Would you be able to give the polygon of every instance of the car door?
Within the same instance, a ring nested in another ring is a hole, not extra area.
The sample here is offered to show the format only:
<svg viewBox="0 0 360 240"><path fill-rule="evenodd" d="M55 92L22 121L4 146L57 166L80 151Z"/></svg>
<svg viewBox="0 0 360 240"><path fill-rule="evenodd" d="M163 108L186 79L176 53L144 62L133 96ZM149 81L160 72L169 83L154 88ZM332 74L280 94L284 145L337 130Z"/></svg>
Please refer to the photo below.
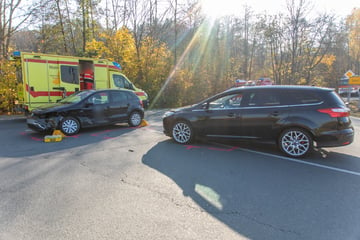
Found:
<svg viewBox="0 0 360 240"><path fill-rule="evenodd" d="M109 115L109 103L110 97L108 92L106 91L101 91L103 92L98 92L90 96L87 100L85 104L85 109L86 117L90 120L91 124L88 125L100 125L105 124L110 122Z"/></svg>
<svg viewBox="0 0 360 240"><path fill-rule="evenodd" d="M111 91L110 94L109 116L110 121L113 122L120 122L126 120L127 120L128 116L127 115L129 106L130 106L127 93L123 91Z"/></svg>
<svg viewBox="0 0 360 240"><path fill-rule="evenodd" d="M233 93L231 94L227 94L208 102L207 108L204 112L203 131L205 135L209 136L218 137L222 137L237 136L241 135L241 107L242 93Z"/></svg>
<svg viewBox="0 0 360 240"><path fill-rule="evenodd" d="M242 114L242 132L244 137L249 138L273 138L277 134L282 120L285 119L288 114L289 107L283 103L282 97L279 91L272 89L258 89L254 90L249 90L244 96L244 106Z"/></svg>

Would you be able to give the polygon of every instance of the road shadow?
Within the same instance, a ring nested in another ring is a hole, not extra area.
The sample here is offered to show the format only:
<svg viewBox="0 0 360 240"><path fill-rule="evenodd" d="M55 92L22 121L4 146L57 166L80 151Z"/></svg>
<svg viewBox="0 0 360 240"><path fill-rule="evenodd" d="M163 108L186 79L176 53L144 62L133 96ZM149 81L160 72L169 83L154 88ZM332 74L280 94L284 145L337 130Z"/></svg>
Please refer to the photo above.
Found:
<svg viewBox="0 0 360 240"><path fill-rule="evenodd" d="M346 176L342 173L337 172L291 162L269 156L257 155L256 153L233 149L219 148L200 143L193 146L187 146L176 144L169 140L158 143L143 156L142 163L168 177L178 185L182 190L184 197L190 197L201 209L220 221L242 236L252 239L343 239L347 236L342 234L356 231L356 236L360 236L360 231L357 224L360 220L360 209L354 208L354 199L360 200L358 192L360 188L355 182L359 183L359 176ZM341 162L341 157L347 158L346 154L336 155ZM360 207L360 203L355 202L356 207ZM316 223L317 228L312 227Z"/></svg>
<svg viewBox="0 0 360 240"><path fill-rule="evenodd" d="M298 160L313 163L324 164L333 167L343 168L347 169L351 169L354 171L360 172L360 157L349 154L342 154L344 148L353 148L356 143L355 142L351 145L342 147L326 148L314 148L312 152ZM281 157L287 158L288 156L279 149L275 142L269 141L240 141L225 139L200 139L200 141L209 144L213 144L229 148L234 147L243 149L255 152L266 155L268 154Z"/></svg>
<svg viewBox="0 0 360 240"><path fill-rule="evenodd" d="M87 147L94 148L96 145L106 141L117 141L119 137L141 129L139 128L130 127L126 124L118 124L114 125L82 129L77 135L63 138L61 142L53 142L47 143L43 141L46 134L37 133L24 127L9 127L13 130L3 131L0 141L0 143L3 147L2 151L0 151L0 157L9 157L13 158L24 157L30 157L35 155L54 152L64 150L70 150L79 147ZM24 125L22 121L18 120L10 122L12 126Z"/></svg>

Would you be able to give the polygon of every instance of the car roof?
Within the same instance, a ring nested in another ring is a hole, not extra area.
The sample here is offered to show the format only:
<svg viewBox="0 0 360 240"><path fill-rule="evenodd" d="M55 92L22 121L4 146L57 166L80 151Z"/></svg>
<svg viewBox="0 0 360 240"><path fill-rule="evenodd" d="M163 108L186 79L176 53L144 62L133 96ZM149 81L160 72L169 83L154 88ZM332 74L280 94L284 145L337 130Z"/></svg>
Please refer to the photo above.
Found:
<svg viewBox="0 0 360 240"><path fill-rule="evenodd" d="M317 91L333 91L333 89L329 88L312 86L298 85L264 85L260 86L244 86L232 88L225 91L224 93L234 92L238 92L242 90L269 90L271 89L276 90L274 89L283 90L294 90Z"/></svg>
<svg viewBox="0 0 360 240"><path fill-rule="evenodd" d="M116 92L114 91L121 92L125 92L132 93L136 95L133 91L125 89L100 89L98 90L91 89L87 90L82 90L82 92L88 91L91 92L95 93L99 92L110 91Z"/></svg>

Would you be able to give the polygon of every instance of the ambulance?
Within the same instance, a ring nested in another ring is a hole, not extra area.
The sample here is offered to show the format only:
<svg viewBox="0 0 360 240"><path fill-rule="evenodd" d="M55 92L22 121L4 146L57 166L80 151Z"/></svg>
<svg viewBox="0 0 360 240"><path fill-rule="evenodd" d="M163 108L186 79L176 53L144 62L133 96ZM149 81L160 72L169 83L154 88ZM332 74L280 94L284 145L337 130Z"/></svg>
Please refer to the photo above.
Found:
<svg viewBox="0 0 360 240"><path fill-rule="evenodd" d="M43 104L56 102L63 98L81 90L90 89L125 89L133 91L140 99L146 108L149 103L148 96L146 92L136 87L121 71L121 66L119 63L110 61L105 59L100 59L84 58L69 56L53 55L37 53L29 53L16 51L12 54L12 60L19 61L17 74L19 79L23 84L23 102L18 102L23 111L27 112ZM91 80L91 84L86 84Z"/></svg>

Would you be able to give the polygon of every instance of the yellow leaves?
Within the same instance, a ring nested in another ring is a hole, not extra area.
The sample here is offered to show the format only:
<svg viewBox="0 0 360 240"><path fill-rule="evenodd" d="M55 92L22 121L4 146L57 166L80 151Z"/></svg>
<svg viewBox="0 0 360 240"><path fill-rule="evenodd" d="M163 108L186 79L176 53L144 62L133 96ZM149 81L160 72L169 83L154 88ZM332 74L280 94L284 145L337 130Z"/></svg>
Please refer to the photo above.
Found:
<svg viewBox="0 0 360 240"><path fill-rule="evenodd" d="M9 112L13 111L14 107L15 101L19 99L18 92L18 83L16 77L16 73L15 62L4 60L0 62L0 111L3 110Z"/></svg>
<svg viewBox="0 0 360 240"><path fill-rule="evenodd" d="M86 54L88 57L95 58L105 58L109 51L107 47L105 47L104 43L99 41L96 41L95 39L91 40L93 41L87 42L86 47Z"/></svg>
<svg viewBox="0 0 360 240"><path fill-rule="evenodd" d="M336 56L331 54L329 55L330 54L326 55L321 59L320 63L327 65L328 67L332 65L335 61L336 60Z"/></svg>
<svg viewBox="0 0 360 240"><path fill-rule="evenodd" d="M349 29L349 50L350 56L359 61L360 61L360 8L354 8L351 15L349 16L348 17L346 22Z"/></svg>
<svg viewBox="0 0 360 240"><path fill-rule="evenodd" d="M105 58L114 61L119 62L123 68L123 71L131 81L132 81L139 87L147 91L150 96L155 96L157 92L161 87L162 83L166 80L170 70L170 63L171 53L166 44L150 37L144 38L137 46L134 38L131 32L126 28L124 27L111 35L103 33L100 36L102 40L100 41L93 40L87 44L86 53L89 57L100 58Z"/></svg>
<svg viewBox="0 0 360 240"><path fill-rule="evenodd" d="M113 60L121 63L124 68L129 67L131 67L129 65L133 64L134 60L135 60L136 52L135 41L131 33L127 28L123 27L114 34L115 35L109 36L104 36L105 40L106 47L108 48L108 59L109 57L115 59Z"/></svg>
<svg viewBox="0 0 360 240"><path fill-rule="evenodd" d="M136 53L135 42L130 31L127 28L123 27L114 34L112 36L104 33L100 35L103 41L97 41L94 39L90 42L87 43L86 49L86 53L89 57L98 58L104 58L115 61L119 62L124 68L129 67L126 65L132 64L135 58Z"/></svg>

